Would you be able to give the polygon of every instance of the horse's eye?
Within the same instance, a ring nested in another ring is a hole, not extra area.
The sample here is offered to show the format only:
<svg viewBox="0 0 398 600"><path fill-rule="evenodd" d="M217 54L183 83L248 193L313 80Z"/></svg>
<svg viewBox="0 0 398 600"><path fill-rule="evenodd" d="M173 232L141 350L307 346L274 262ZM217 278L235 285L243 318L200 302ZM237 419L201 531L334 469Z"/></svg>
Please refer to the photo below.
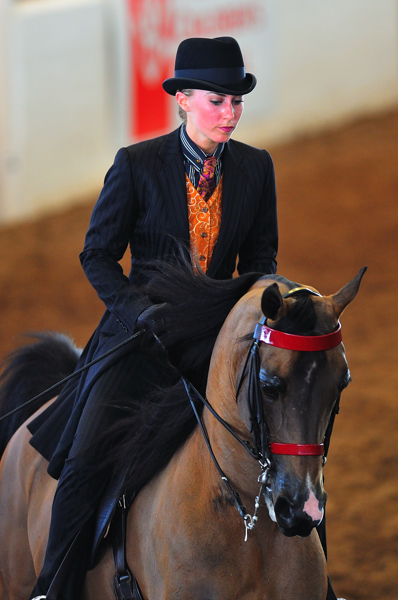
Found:
<svg viewBox="0 0 398 600"><path fill-rule="evenodd" d="M276 375L268 372L262 367L259 374L259 383L262 394L265 400L272 401L276 401L280 395L284 391L286 386L282 379Z"/></svg>
<svg viewBox="0 0 398 600"><path fill-rule="evenodd" d="M277 387L273 385L268 382L265 382L260 379L260 386L263 396L267 399L273 401L277 400L279 393L279 391Z"/></svg>

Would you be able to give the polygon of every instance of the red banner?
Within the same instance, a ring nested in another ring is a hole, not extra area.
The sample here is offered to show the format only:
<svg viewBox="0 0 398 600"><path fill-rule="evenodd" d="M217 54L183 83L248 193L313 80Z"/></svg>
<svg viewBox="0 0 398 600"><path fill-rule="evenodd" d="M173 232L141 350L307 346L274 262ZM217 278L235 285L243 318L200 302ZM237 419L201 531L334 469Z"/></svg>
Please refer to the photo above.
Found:
<svg viewBox="0 0 398 600"><path fill-rule="evenodd" d="M131 96L129 104L130 112L130 134L133 139L149 137L166 129L169 124L169 100L161 85L162 81L171 75L174 69L173 62L166 58L160 46L166 36L162 24L166 23L167 0L128 0L130 23L130 56L131 72L130 76Z"/></svg>

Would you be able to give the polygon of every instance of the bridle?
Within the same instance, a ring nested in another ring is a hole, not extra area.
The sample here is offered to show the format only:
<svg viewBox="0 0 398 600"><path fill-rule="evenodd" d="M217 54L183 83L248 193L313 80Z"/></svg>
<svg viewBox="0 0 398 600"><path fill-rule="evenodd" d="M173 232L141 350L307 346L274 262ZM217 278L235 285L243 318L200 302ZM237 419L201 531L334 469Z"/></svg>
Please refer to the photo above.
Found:
<svg viewBox="0 0 398 600"><path fill-rule="evenodd" d="M253 530L258 519L258 511L262 494L268 486L272 455L315 456L323 456L323 465L325 464L335 417L339 410L339 400L335 403L325 436L324 443L318 444L298 444L278 442L269 442L267 427L265 420L261 392L259 384L259 347L261 343L288 350L313 352L326 350L336 347L342 342L341 327L340 323L335 331L324 335L310 336L289 334L267 327L267 318L263 317L255 328L251 345L237 387L236 400L243 385L244 380L247 374L247 396L249 405L250 423L250 432L253 436L254 444L242 439L220 415L214 410L210 404L189 381L182 378L185 388L212 459L221 477L228 489L245 524L245 542L249 530ZM260 490L255 499L255 508L253 516L249 515L243 505L238 493L232 488L225 474L218 463L211 446L206 429L197 410L191 394L192 390L213 415L246 450L251 456L259 462L261 473L258 479ZM322 296L317 292L308 288L299 287L291 290L282 296L286 298L304 294Z"/></svg>
<svg viewBox="0 0 398 600"><path fill-rule="evenodd" d="M339 322L336 330L328 334L313 336L298 335L290 334L273 329L267 326L267 318L263 317L261 321L256 326L253 337L254 339L250 352L253 360L256 364L256 368L252 369L257 381L255 393L259 400L251 399L256 402L257 411L262 413L262 406L260 394L258 387L258 377L259 373L258 360L258 354L260 342L279 348L303 352L314 352L327 350L337 346L342 342L341 325ZM270 454L305 456L324 456L325 447L324 443L318 444L308 444L274 443L268 443ZM282 296L286 298L299 295L310 295L321 296L318 292L304 287L296 287ZM266 427L262 414L258 423L264 428ZM267 451L263 443L262 445L262 451ZM238 390L239 390L241 383L239 383Z"/></svg>

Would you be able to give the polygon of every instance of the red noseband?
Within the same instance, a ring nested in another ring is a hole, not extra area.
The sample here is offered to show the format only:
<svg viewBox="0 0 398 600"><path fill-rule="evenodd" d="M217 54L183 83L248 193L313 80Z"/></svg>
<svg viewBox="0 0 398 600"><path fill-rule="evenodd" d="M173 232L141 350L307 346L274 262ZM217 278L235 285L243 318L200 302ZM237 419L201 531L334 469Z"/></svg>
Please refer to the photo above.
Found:
<svg viewBox="0 0 398 600"><path fill-rule="evenodd" d="M270 443L270 449L272 454L286 455L303 456L322 456L324 453L324 444L300 444L278 443Z"/></svg>

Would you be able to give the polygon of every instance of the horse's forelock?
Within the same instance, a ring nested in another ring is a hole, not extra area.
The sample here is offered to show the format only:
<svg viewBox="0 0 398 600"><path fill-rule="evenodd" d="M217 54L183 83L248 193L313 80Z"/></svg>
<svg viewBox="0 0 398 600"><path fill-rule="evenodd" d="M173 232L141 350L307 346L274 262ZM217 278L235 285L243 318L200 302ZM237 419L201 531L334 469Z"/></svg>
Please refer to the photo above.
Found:
<svg viewBox="0 0 398 600"><path fill-rule="evenodd" d="M320 327L319 318L315 309L312 295L301 295L296 297L292 303L290 308L283 317L273 324L273 328L286 333L298 335L318 335L320 332Z"/></svg>
<svg viewBox="0 0 398 600"><path fill-rule="evenodd" d="M289 301L289 306L286 306L282 317L272 322L272 328L291 334L300 335L317 335L330 331L330 312L328 308L325 312L329 318L323 320L323 312L318 300L318 306L316 311L314 301L314 297L310 294L302 294L295 296L293 295ZM282 294L302 286L282 276L274 274L260 277L252 287L261 289L265 285L267 286L273 283L277 283Z"/></svg>

